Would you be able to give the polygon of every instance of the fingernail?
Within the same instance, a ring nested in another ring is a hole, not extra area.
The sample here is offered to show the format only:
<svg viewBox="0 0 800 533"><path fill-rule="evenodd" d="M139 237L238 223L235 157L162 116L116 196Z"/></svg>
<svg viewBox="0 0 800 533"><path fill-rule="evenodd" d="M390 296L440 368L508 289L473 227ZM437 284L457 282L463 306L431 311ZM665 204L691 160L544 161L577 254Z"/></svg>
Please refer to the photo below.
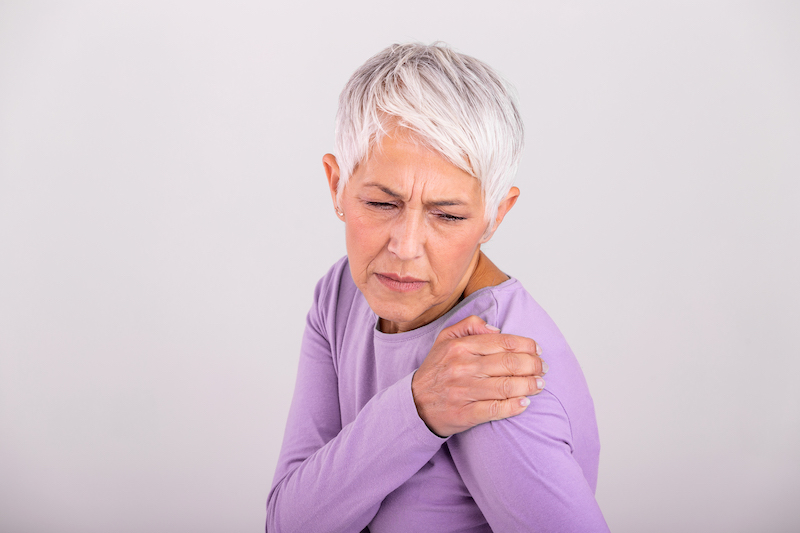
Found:
<svg viewBox="0 0 800 533"><path fill-rule="evenodd" d="M542 350L540 346L537 342L536 347L536 352L538 356L542 355Z"/></svg>
<svg viewBox="0 0 800 533"><path fill-rule="evenodd" d="M549 365L544 361L542 361L542 373L545 374L547 373L549 369Z"/></svg>
<svg viewBox="0 0 800 533"><path fill-rule="evenodd" d="M495 332L499 332L502 331L498 328L486 322L485 327L488 329Z"/></svg>
<svg viewBox="0 0 800 533"><path fill-rule="evenodd" d="M530 399L526 397L523 397L520 401L520 405L523 407L527 407L530 403Z"/></svg>
<svg viewBox="0 0 800 533"><path fill-rule="evenodd" d="M543 379L538 377L536 379L537 386L539 390L542 390L544 387L545 383Z"/></svg>

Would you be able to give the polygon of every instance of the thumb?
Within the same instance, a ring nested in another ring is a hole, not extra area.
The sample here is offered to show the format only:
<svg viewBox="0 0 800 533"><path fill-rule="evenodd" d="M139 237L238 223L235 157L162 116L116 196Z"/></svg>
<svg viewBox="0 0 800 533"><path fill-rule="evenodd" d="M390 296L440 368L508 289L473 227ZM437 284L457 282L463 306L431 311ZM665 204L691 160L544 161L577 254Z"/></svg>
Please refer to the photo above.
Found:
<svg viewBox="0 0 800 533"><path fill-rule="evenodd" d="M453 339L473 335L499 333L500 329L488 323L476 315L472 315L449 327L442 330L440 336Z"/></svg>

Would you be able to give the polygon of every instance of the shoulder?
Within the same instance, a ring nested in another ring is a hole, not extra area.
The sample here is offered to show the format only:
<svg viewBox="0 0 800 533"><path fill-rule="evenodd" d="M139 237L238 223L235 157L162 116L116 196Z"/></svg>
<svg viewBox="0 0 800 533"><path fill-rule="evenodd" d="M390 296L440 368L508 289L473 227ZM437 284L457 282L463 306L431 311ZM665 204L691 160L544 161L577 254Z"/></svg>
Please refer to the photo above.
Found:
<svg viewBox="0 0 800 533"><path fill-rule="evenodd" d="M325 311L334 311L341 300L352 300L359 292L354 282L350 273L348 258L344 256L335 263L328 271L317 283L314 293L314 307L318 308Z"/></svg>
<svg viewBox="0 0 800 533"><path fill-rule="evenodd" d="M500 328L504 333L534 338L544 350L549 347L550 356L565 357L577 363L567 342L557 325L545 310L539 305L518 280L512 279L489 290L495 307L495 326Z"/></svg>
<svg viewBox="0 0 800 533"><path fill-rule="evenodd" d="M325 329L330 331L331 327L335 327L334 321L344 306L349 308L360 292L353 281L350 272L348 258L345 256L331 266L327 273L317 282L314 292L313 303L308 316L309 325L321 330Z"/></svg>
<svg viewBox="0 0 800 533"><path fill-rule="evenodd" d="M567 344L557 326L545 311L525 289L520 281L513 277L498 285L480 289L459 304L447 321L448 326L471 315L478 315L489 323L499 328L505 333L535 338L541 344Z"/></svg>
<svg viewBox="0 0 800 533"><path fill-rule="evenodd" d="M475 293L465 300L448 320L446 325L451 325L470 315L477 315L500 329L502 333L533 338L542 347L543 353L542 357L548 364L550 369L546 377L547 389L566 404L571 403L566 396L576 395L588 397L588 389L579 364L569 345L556 324L543 308L539 305L518 280L512 278L494 287L488 287Z"/></svg>
<svg viewBox="0 0 800 533"><path fill-rule="evenodd" d="M581 377L581 384L585 386L579 365L569 345L557 325L543 308L539 305L518 280L512 278L506 282L488 289L485 298L490 299L490 305L482 305L491 309L493 316L486 318L494 320L493 325L501 329L503 333L534 338L543 349L543 357L552 369L547 375L548 383L555 378L559 378L554 385L563 385L560 378L567 377L560 373L552 371L555 364L557 370L562 368L575 377Z"/></svg>
<svg viewBox="0 0 800 533"><path fill-rule="evenodd" d="M543 392L531 399L531 404L520 417L490 424L531 430L545 441L567 443L569 451L582 466L585 476L593 487L596 482L597 463L599 456L599 441L593 401L586 381L579 363L557 325L547 313L524 288L518 280L513 278L499 285L482 290L474 303L464 310L466 315L477 314L505 333L533 338L543 349L542 359L548 363L549 369L545 377L546 386Z"/></svg>
<svg viewBox="0 0 800 533"><path fill-rule="evenodd" d="M318 282L315 289L313 303L307 317L307 329L326 339L330 345L332 352L336 354L348 329L362 329L370 332L376 320L367 303L351 276L348 260L346 256L336 262Z"/></svg>
<svg viewBox="0 0 800 533"><path fill-rule="evenodd" d="M342 282L346 285L348 280L352 283L352 279L349 270L348 256L344 256L331 266L325 275L317 282L314 294L314 303L317 304L326 302L337 298L339 293L342 288Z"/></svg>

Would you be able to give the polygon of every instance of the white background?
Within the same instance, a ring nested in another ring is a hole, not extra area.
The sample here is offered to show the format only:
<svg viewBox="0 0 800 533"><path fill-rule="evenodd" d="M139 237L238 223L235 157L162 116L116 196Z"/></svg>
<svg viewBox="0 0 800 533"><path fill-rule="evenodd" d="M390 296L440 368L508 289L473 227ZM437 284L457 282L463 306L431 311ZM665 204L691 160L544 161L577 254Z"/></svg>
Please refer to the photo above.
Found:
<svg viewBox="0 0 800 533"><path fill-rule="evenodd" d="M613 532L792 532L800 530L800 365L797 340L800 293L800 9L796 2L496 2L407 0L343 2L0 2L0 532L262 532L265 506L293 387L300 339L315 282L344 251L343 230L331 207L320 158L333 148L333 122L339 90L361 62L392 42L441 40L496 67L517 87L527 130L527 145L517 182L523 196L485 252L504 270L518 278L557 321L582 364L596 404L602 447L598 500Z"/></svg>

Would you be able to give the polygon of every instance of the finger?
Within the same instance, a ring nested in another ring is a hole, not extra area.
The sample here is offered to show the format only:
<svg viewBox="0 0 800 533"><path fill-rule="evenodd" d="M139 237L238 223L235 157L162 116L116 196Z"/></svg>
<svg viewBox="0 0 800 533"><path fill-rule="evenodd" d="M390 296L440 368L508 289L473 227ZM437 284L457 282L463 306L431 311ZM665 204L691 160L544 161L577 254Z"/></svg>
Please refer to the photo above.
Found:
<svg viewBox="0 0 800 533"><path fill-rule="evenodd" d="M453 338L461 338L474 335L489 334L497 333L501 330L489 324L481 318L475 315L472 315L441 331L440 337Z"/></svg>
<svg viewBox="0 0 800 533"><path fill-rule="evenodd" d="M487 355L504 352L523 353L542 355L542 348L532 339L526 337L508 334L499 334L495 334L475 335L459 339L462 344L463 348L477 355Z"/></svg>
<svg viewBox="0 0 800 533"><path fill-rule="evenodd" d="M486 378L474 387L473 398L478 401L493 400L503 400L511 398L537 395L545 386L545 380L539 376L507 376L501 377Z"/></svg>
<svg viewBox="0 0 800 533"><path fill-rule="evenodd" d="M530 403L530 399L524 396L501 400L491 400L472 403L472 415L477 424L505 419L521 414L527 408Z"/></svg>
<svg viewBox="0 0 800 533"><path fill-rule="evenodd" d="M491 376L517 376L544 375L546 372L546 364L540 357L526 353L502 352L503 353L490 354L476 358L474 362L476 366L476 375Z"/></svg>

